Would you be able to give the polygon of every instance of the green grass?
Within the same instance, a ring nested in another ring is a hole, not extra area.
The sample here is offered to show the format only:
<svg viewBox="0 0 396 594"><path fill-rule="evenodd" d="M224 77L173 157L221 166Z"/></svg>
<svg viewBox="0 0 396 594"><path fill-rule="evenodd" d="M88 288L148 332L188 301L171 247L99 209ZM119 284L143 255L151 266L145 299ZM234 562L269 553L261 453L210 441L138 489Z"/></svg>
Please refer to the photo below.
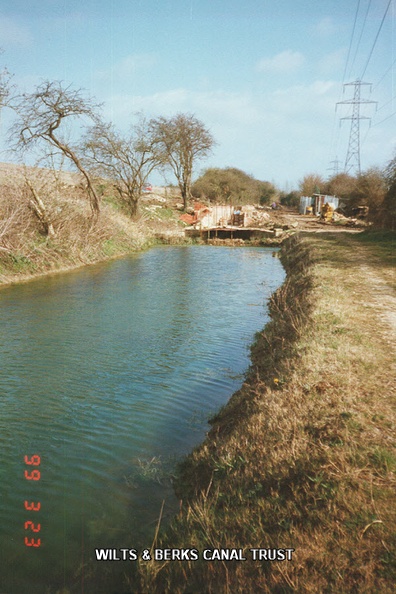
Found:
<svg viewBox="0 0 396 594"><path fill-rule="evenodd" d="M35 264L27 257L22 254L16 253L12 253L9 255L10 265L10 269L14 272L18 273L22 273L35 272L36 268Z"/></svg>
<svg viewBox="0 0 396 594"><path fill-rule="evenodd" d="M175 213L173 209L164 207L160 209L155 210L157 215L158 215L161 220L167 220L172 219L175 217Z"/></svg>

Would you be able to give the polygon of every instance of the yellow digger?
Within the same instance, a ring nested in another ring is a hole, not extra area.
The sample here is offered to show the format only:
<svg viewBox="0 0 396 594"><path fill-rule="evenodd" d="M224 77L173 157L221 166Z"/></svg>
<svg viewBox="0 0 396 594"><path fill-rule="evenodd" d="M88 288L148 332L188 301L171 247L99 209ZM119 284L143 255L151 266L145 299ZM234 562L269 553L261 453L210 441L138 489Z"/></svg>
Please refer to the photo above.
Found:
<svg viewBox="0 0 396 594"><path fill-rule="evenodd" d="M334 210L332 206L330 204L326 203L322 206L320 218L329 223L332 219Z"/></svg>

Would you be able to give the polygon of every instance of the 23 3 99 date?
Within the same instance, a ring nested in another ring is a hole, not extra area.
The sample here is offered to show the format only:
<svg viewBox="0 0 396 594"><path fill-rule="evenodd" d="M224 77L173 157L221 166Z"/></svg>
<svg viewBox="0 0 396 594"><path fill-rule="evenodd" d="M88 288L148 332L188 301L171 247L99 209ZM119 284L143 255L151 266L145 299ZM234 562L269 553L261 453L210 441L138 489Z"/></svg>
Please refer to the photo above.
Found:
<svg viewBox="0 0 396 594"><path fill-rule="evenodd" d="M34 501L24 500L24 509L32 513L31 518L24 522L24 528L27 533L24 538L24 542L25 546L39 548L42 543L40 538L35 535L41 531L41 524L38 522L39 516L35 516L37 512L40 512L41 506L40 501ZM38 467L41 465L41 459L39 455L35 454L31 456L25 455L24 458L25 465L29 466L24 470L24 478L28 481L40 481L41 477L41 472Z"/></svg>

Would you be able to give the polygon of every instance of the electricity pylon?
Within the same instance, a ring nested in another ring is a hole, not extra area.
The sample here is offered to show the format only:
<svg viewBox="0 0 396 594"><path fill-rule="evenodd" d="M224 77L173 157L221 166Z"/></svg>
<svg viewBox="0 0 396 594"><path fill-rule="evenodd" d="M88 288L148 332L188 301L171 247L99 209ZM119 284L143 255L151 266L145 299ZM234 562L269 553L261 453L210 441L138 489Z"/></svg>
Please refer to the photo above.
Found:
<svg viewBox="0 0 396 594"><path fill-rule="evenodd" d="M356 81L344 84L344 92L346 86L354 86L354 94L352 99L337 102L336 107L340 104L353 105L352 114L341 118L341 120L351 119L351 125L348 149L344 167L345 173L349 173L354 166L357 174L361 174L360 155L360 119L372 119L368 117L360 115L360 105L365 104L377 103L378 102L366 99L361 99L361 86L366 85L371 87L371 83L367 83L357 79Z"/></svg>
<svg viewBox="0 0 396 594"><path fill-rule="evenodd" d="M330 164L334 166L332 167L327 168L327 170L331 171L333 172L333 176L335 176L339 174L339 165L341 162L342 161L338 160L337 155L335 159L336 160L331 161Z"/></svg>

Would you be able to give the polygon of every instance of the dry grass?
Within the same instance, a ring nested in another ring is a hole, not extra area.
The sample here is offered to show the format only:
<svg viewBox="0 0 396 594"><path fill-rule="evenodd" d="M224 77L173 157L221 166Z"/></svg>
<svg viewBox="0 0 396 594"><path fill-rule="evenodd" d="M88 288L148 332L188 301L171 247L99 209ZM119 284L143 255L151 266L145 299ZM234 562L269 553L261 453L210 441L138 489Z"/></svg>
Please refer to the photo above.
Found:
<svg viewBox="0 0 396 594"><path fill-rule="evenodd" d="M395 548L395 473L396 469L395 426L394 354L387 343L388 330L376 311L366 307L373 289L366 277L359 275L359 259L370 267L370 253L376 262L375 274L381 275L379 261L388 275L388 259L375 243L364 243L355 237L328 235L302 241L291 239L283 257L288 271L288 280L271 301L272 321L258 337L252 351L253 364L248 381L216 417L207 440L189 456L180 469L178 493L183 502L180 515L159 541L161 547L230 548L295 548L292 561L274 562L249 560L242 562L189 562L145 565L140 575L141 592L241 594L256 593L392 593L396 579Z"/></svg>
<svg viewBox="0 0 396 594"><path fill-rule="evenodd" d="M133 222L129 217L118 210L104 196L100 217L93 222L87 199L77 177L70 174L62 176L57 171L15 168L6 173L2 170L0 189L0 283L16 282L33 276L80 266L125 254L133 250L140 249L150 241L150 231L140 222ZM32 206L33 198L31 187L44 205L47 220L53 225L54 235L48 235L45 226ZM25 175L28 179L28 185L25 180Z"/></svg>

